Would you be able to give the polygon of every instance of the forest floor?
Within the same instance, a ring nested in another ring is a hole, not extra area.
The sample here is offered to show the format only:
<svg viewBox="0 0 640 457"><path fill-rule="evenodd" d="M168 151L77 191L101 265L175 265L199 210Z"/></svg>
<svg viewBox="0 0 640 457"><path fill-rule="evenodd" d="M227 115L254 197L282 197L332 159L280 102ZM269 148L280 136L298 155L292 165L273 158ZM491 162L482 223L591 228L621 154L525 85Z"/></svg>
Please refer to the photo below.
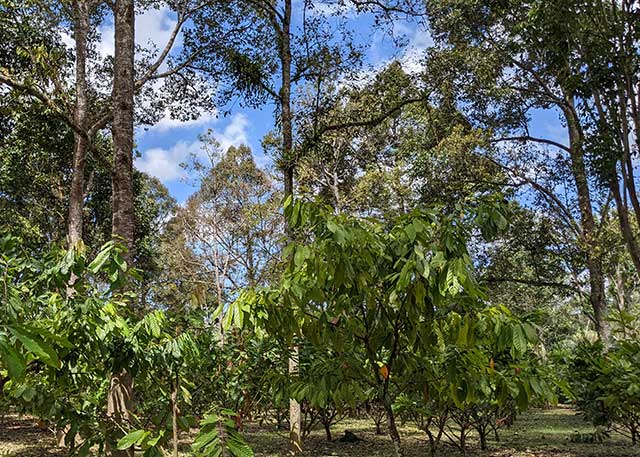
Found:
<svg viewBox="0 0 640 457"><path fill-rule="evenodd" d="M501 442L489 441L489 450L481 452L474 434L469 438L468 457L640 457L640 445L632 448L630 440L613 433L605 443L575 443L570 440L574 434L585 434L593 432L593 428L571 409L566 406L546 409L536 409L519 416L511 428L501 430ZM327 442L323 430L314 431L305 443L305 456L314 457L389 457L393 455L393 447L388 436L375 436L375 427L367 420L350 420L341 422L333 427L334 438L340 438L346 429L353 432L363 440L356 443ZM0 457L46 457L66 455L64 450L55 447L55 441L50 431L38 428L34 420L8 415L0 425ZM287 433L276 432L273 427L250 424L244 432L258 457L283 457L287 455ZM425 434L407 425L400 427L407 457L429 456ZM444 457L459 456L460 452L452 446L445 445L438 455Z"/></svg>

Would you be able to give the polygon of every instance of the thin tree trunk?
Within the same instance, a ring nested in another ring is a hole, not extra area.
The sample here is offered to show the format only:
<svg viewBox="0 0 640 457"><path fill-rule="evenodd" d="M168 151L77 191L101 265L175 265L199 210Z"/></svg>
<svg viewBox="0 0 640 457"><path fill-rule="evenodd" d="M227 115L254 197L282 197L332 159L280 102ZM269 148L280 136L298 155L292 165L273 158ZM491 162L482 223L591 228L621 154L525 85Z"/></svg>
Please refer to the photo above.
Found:
<svg viewBox="0 0 640 457"><path fill-rule="evenodd" d="M68 242L70 247L75 246L83 238L83 223L84 179L86 156L88 145L88 139L86 135L87 125L87 110L88 106L87 95L87 74L86 70L87 58L87 39L89 28L89 6L87 1L78 0L73 2L73 21L76 57L75 58L75 92L76 99L74 113L74 121L81 132L75 131L74 138L73 173L69 201L68 226Z"/></svg>
<svg viewBox="0 0 640 457"><path fill-rule="evenodd" d="M280 93L280 99L282 134L282 153L284 188L284 196L285 200L293 196L293 181L295 164L293 158L293 131L291 107L291 52L290 31L292 11L292 0L285 0L282 27L280 35L280 53L282 77L282 83ZM291 397L290 402L290 450L293 455L302 452L302 419L301 404ZM299 347L295 346L290 349L292 354L289 360L289 376L297 376L299 369ZM293 241L293 235L288 223L285 228L289 240Z"/></svg>
<svg viewBox="0 0 640 457"><path fill-rule="evenodd" d="M290 434L289 438L290 450L293 455L302 452L302 415L301 406L299 402L292 398L290 398L289 412L290 424ZM290 378L294 378L298 376L299 370L299 347L296 345L291 348L291 355L289 359L289 374Z"/></svg>
<svg viewBox="0 0 640 457"><path fill-rule="evenodd" d="M178 394L178 377L176 374L176 378L172 382L171 402L172 412L172 420L173 442L173 457L178 457L178 445L179 441L178 430L178 420L177 422L178 414L177 396Z"/></svg>
<svg viewBox="0 0 640 457"><path fill-rule="evenodd" d="M135 13L133 0L116 0L114 6L115 52L114 57L113 96L113 114L112 135L114 151L114 165L112 175L112 236L123 240L128 250L124 257L131 266L134 256L134 228L133 157L134 55ZM112 375L109 393L107 413L122 427L126 427L133 404L133 379L125 366L121 371ZM123 452L110 450L112 456L134 456L133 447Z"/></svg>
<svg viewBox="0 0 640 457"><path fill-rule="evenodd" d="M589 272L590 290L590 303L593 310L593 316L596 330L600 338L604 341L608 341L609 331L606 321L606 305L604 289L604 278L598 244L596 224L594 219L589 187L584 159L582 134L578 120L575 115L573 94L566 95L567 106L563 108L569 132L571 169L576 187L578 203L581 219L583 248L585 252L587 267Z"/></svg>
<svg viewBox="0 0 640 457"><path fill-rule="evenodd" d="M636 241L630 224L627 207L624 204L620 191L618 180L614 170L614 174L610 181L610 188L616 205L619 224L629 254L637 271L640 273L640 251Z"/></svg>
<svg viewBox="0 0 640 457"><path fill-rule="evenodd" d="M394 446L394 453L395 457L404 457L404 451L401 444L401 440L396 424L395 419L395 415L393 411L391 401L388 396L383 401L387 419L387 423L389 434Z"/></svg>
<svg viewBox="0 0 640 457"><path fill-rule="evenodd" d="M330 422L327 420L323 419L323 424L325 431L326 439L329 443L330 442L332 441L332 435L330 426Z"/></svg>

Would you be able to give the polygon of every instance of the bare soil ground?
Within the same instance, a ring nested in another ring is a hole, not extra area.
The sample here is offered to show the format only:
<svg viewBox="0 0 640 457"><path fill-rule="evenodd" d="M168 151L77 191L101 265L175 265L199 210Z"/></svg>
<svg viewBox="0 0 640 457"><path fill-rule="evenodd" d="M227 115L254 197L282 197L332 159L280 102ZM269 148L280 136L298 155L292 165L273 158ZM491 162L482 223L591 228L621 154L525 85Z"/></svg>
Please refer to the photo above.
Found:
<svg viewBox="0 0 640 457"><path fill-rule="evenodd" d="M567 407L533 410L520 416L512 427L501 431L500 442L489 441L489 451L480 451L475 435L470 437L468 457L640 457L640 445L632 448L630 440L614 433L605 443L571 443L571 436L577 433L585 434L593 432L593 428L571 409ZM305 457L389 457L393 455L393 448L388 437L375 435L375 426L368 420L346 420L333 427L334 438L340 438L346 429L353 432L363 440L356 443L327 442L323 430L314 431L305 443ZM26 417L8 416L0 424L0 457L45 457L66 455L63 449L56 448L53 432L38 427L36 421ZM248 424L245 434L258 457L287 457L287 433L276 431L274 426ZM429 456L425 434L405 423L401 428L407 457ZM444 445L438 456L451 457L461 455L459 450L451 445Z"/></svg>

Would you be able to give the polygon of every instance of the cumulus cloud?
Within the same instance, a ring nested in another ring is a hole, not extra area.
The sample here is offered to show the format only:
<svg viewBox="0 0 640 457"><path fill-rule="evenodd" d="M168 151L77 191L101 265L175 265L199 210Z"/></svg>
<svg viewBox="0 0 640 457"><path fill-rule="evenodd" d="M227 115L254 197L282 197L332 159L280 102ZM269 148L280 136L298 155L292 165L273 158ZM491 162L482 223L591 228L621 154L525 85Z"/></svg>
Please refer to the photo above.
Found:
<svg viewBox="0 0 640 457"><path fill-rule="evenodd" d="M249 121L245 114L239 113L232 117L228 125L224 128L223 132L219 134L214 131L213 134L214 136L220 144L222 151L226 151L230 147L248 143L248 136L247 129L249 126Z"/></svg>
<svg viewBox="0 0 640 457"><path fill-rule="evenodd" d="M157 147L143 151L141 156L135 160L136 169L157 177L164 183L173 182L187 177L185 171L179 164L187 162L192 155L203 158L204 152L202 141L180 141L168 148ZM247 117L240 113L233 116L227 126L220 131L211 130L213 136L220 144L221 149L225 151L231 146L237 146L248 143L248 134L247 130L250 125Z"/></svg>
<svg viewBox="0 0 640 457"><path fill-rule="evenodd" d="M136 168L158 178L164 183L175 181L184 177L184 171L179 165L184 162L193 154L197 155L201 152L202 144L198 141L190 142L180 141L168 149L162 148L155 148L149 149L143 152L141 157L136 159L135 164Z"/></svg>
<svg viewBox="0 0 640 457"><path fill-rule="evenodd" d="M168 41L177 23L177 20L174 13L167 7L162 8L145 10L144 13L136 17L136 44L145 47L149 45L155 46L161 50ZM182 36L178 35L174 44L174 49L180 48L182 44Z"/></svg>
<svg viewBox="0 0 640 457"><path fill-rule="evenodd" d="M172 118L168 110L166 110L162 118L158 122L151 126L147 127L138 133L142 135L147 132L162 133L177 129L203 127L215 123L218 119L217 112L205 112L200 114L198 118L194 119L184 120L176 119Z"/></svg>
<svg viewBox="0 0 640 457"><path fill-rule="evenodd" d="M423 60L425 55L425 51L434 44L433 40L427 28L421 24L415 27L408 44L404 51L400 61L404 70L409 73L417 73L423 69Z"/></svg>
<svg viewBox="0 0 640 457"><path fill-rule="evenodd" d="M157 9L150 9L146 10L141 14L136 15L136 32L135 37L137 45L144 47L154 46L159 49L163 49L165 45L169 40L177 22L175 15L170 9L165 6ZM97 45L97 51L103 57L112 56L115 50L113 21L101 25L98 29L100 33L100 40ZM174 49L178 49L182 43L182 36L178 35L174 45Z"/></svg>
<svg viewBox="0 0 640 457"><path fill-rule="evenodd" d="M425 52L428 48L433 46L434 42L426 25L422 23L409 23L405 21L397 21L393 23L391 34L386 30L382 29L374 31L371 41L371 46L369 50L369 59L372 65L371 71L375 73L387 65L394 60L398 60L406 72L414 74L420 72L423 68L423 63ZM393 41L391 37L399 40L403 44L398 47L398 43Z"/></svg>
<svg viewBox="0 0 640 457"><path fill-rule="evenodd" d="M177 23L176 15L168 7L164 6L156 9L151 8L136 16L135 33L135 38L136 44L146 48L150 47L154 47L160 50L164 48L170 37ZM114 55L114 28L113 19L109 18L97 28L100 36L100 41L96 43L96 49L99 55L103 58ZM71 49L76 45L72 35L66 31L61 31L62 42ZM178 35L174 44L174 50L180 48L182 44L182 36Z"/></svg>

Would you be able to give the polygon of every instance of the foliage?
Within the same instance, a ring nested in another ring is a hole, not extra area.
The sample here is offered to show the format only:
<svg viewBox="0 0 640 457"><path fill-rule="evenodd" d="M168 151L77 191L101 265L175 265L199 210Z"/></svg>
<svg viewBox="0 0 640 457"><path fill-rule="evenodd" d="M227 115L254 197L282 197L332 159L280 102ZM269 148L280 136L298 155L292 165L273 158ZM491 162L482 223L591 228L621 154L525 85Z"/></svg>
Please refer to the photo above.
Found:
<svg viewBox="0 0 640 457"><path fill-rule="evenodd" d="M224 448L232 457L253 457L253 452L239 433L237 432L233 418L235 412L228 410L222 410L219 414L208 414L200 423L200 431L194 442L192 447L196 456L201 457L218 456L222 454Z"/></svg>
<svg viewBox="0 0 640 457"><path fill-rule="evenodd" d="M640 439L640 346L636 338L628 340L620 340L611 347L606 349L600 342L591 343L586 340L579 343L574 356L569 358L570 369L572 374L571 383L577 406L587 419L595 425L615 429L631 439L635 445Z"/></svg>
<svg viewBox="0 0 640 457"><path fill-rule="evenodd" d="M121 449L136 445L141 447L147 456L162 455L159 447L167 443L172 427L171 421L164 420L171 411L169 398L172 390L180 388L185 400L189 397L189 391L178 384L186 370L199 364L201 355L190 332L176 332L174 324L163 312L156 310L140 318L130 312L126 303L136 298L131 292L121 292L123 282L142 279L136 271L128 268L122 257L122 247L112 242L108 243L90 263L85 256L86 250L81 246L67 251L54 249L35 260L22 248L19 239L6 235L2 239L3 320L0 347L4 394L20 409L52 422L58 430L65 430L65 441L78 455L86 455L91 446L117 445ZM144 390L139 411L149 413L152 407L157 415L152 429L138 428L144 423L137 418L124 436L113 427L112 419L106 415L107 382L110 373L118 372L125 366ZM187 429L196 422L187 416L179 418L179 424ZM73 273L76 279L72 287L68 281Z"/></svg>
<svg viewBox="0 0 640 457"><path fill-rule="evenodd" d="M344 402L341 391L365 399L363 385L373 387L377 401L384 405L390 425L390 438L400 443L395 430L392 405L400 392L413 388L419 396L433 379L424 378L424 370L442 363L431 377L441 377L450 406L461 410L487 396L485 403L503 405L511 401L523 410L533 398L551 398L550 389L525 354L536 339L536 332L530 324L518 322L505 308L478 308L484 295L472 278L472 267L465 243L472 227L481 227L484 235L491 236L505 226L504 208L491 199L483 199L468 214L462 210L451 217L431 211L415 211L386 226L370 219L350 217L313 204L289 201L285 208L290 224L312 241L294 243L285 250L289 258L279 287L246 293L233 306L228 322L250 322L289 343L302 335L316 352L307 358L316 372L313 385L306 381L304 367L299 375L301 382L292 394L323 407L329 399ZM496 362L502 371L495 370Z"/></svg>

